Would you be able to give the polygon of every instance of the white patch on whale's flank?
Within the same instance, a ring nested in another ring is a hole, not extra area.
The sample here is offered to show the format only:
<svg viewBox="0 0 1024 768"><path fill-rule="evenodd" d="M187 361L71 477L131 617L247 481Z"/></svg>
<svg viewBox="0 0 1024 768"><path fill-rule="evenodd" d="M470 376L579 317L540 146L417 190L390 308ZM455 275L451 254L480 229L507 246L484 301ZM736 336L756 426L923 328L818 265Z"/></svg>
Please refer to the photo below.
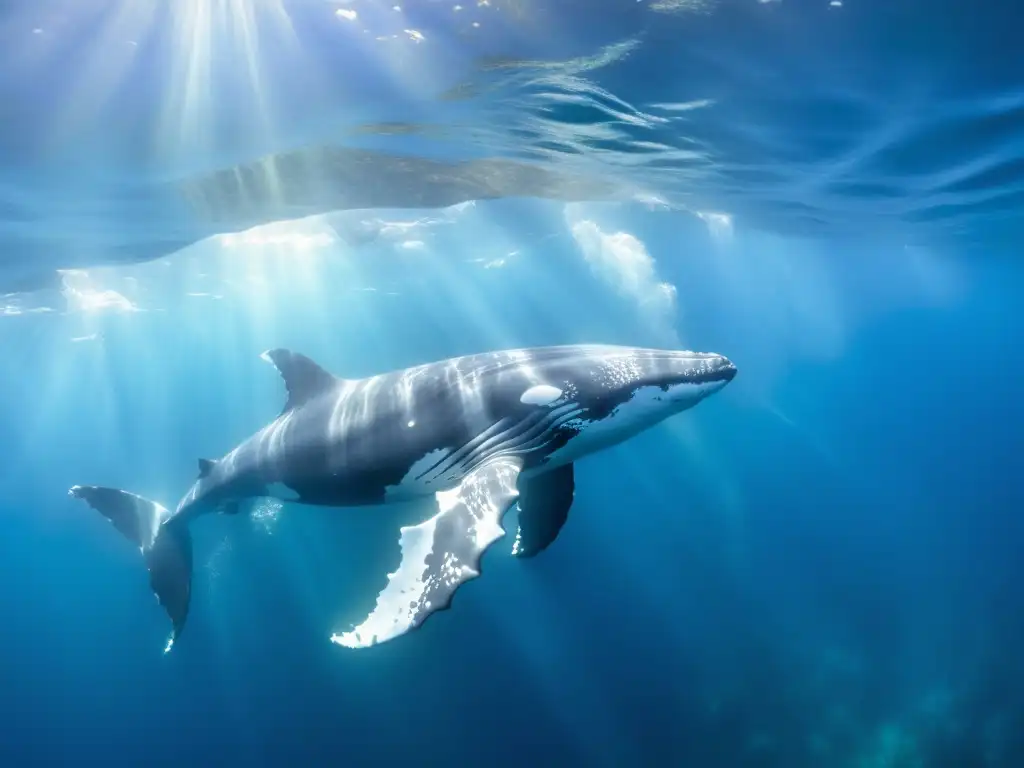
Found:
<svg viewBox="0 0 1024 768"><path fill-rule="evenodd" d="M521 395L520 401L525 404L536 405L541 406L550 404L557 400L562 394L562 390L556 387L545 384L532 386Z"/></svg>
<svg viewBox="0 0 1024 768"><path fill-rule="evenodd" d="M412 465L397 485L385 487L385 499L390 500L412 496L417 496L445 489L436 487L435 483L438 479L432 473L418 479L417 477L437 465L439 470L443 465L438 463L451 452L443 447L430 451L416 461Z"/></svg>

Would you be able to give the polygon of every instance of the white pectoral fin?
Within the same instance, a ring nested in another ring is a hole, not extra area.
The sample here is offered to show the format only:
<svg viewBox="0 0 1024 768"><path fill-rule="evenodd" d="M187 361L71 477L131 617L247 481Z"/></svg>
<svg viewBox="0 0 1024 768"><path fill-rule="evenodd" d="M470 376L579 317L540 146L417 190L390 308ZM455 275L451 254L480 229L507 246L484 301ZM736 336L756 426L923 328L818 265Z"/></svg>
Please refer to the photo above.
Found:
<svg viewBox="0 0 1024 768"><path fill-rule="evenodd" d="M436 494L437 514L418 525L400 529L401 562L397 570L388 576L388 584L378 596L375 608L360 624L349 631L332 635L331 641L350 648L364 648L393 639L419 627L432 613L449 607L454 594L463 583L479 576L482 554L505 533L501 525L502 516L514 505L518 495L516 484L521 467L519 462L502 460L480 467L453 490Z"/></svg>

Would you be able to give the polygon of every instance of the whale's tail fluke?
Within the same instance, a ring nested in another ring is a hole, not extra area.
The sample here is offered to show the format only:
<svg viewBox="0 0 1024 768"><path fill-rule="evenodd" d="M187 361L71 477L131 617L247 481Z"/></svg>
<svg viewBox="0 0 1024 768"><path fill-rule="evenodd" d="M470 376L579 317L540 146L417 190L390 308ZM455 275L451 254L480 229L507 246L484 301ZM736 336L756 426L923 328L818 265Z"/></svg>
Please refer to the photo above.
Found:
<svg viewBox="0 0 1024 768"><path fill-rule="evenodd" d="M192 571L192 543L188 528L181 519L173 519L169 510L160 504L122 490L96 486L74 486L69 491L69 495L83 500L111 521L122 534L141 549L150 575L150 585L171 620L173 629L166 650L169 650L183 629L189 609Z"/></svg>

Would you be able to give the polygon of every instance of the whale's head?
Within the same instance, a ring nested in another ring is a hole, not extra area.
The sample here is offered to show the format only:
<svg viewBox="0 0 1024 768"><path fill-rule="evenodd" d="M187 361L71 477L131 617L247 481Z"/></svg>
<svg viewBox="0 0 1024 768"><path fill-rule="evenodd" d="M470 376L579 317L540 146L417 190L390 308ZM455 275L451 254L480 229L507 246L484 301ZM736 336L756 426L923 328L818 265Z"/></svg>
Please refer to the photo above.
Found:
<svg viewBox="0 0 1024 768"><path fill-rule="evenodd" d="M545 417L551 438L543 465L557 466L626 440L669 417L694 406L726 386L736 376L736 366L721 354L655 349L590 345L563 348L546 359L533 361L532 372L539 383L526 388L520 402L548 412Z"/></svg>

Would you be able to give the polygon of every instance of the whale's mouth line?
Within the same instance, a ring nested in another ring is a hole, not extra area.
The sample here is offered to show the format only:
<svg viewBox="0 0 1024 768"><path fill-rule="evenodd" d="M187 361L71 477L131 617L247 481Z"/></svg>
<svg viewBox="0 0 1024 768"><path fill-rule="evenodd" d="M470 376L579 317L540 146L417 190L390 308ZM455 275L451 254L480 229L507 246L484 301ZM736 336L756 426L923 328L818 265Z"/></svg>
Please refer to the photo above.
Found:
<svg viewBox="0 0 1024 768"><path fill-rule="evenodd" d="M737 373L737 368L730 360L714 371L714 375L712 381L717 382L729 383L734 379Z"/></svg>
<svg viewBox="0 0 1024 768"><path fill-rule="evenodd" d="M637 384L637 388L645 386L654 386L664 390L671 388L690 385L694 386L710 384L726 384L734 380L737 370L731 363L718 368L692 371L673 374L657 375L642 378Z"/></svg>
<svg viewBox="0 0 1024 768"><path fill-rule="evenodd" d="M677 377L673 377L666 381L652 382L652 385L661 387L663 389L674 386L696 385L720 383L729 383L735 376L735 369L729 370L723 369L723 370L703 372L695 374L688 374Z"/></svg>

